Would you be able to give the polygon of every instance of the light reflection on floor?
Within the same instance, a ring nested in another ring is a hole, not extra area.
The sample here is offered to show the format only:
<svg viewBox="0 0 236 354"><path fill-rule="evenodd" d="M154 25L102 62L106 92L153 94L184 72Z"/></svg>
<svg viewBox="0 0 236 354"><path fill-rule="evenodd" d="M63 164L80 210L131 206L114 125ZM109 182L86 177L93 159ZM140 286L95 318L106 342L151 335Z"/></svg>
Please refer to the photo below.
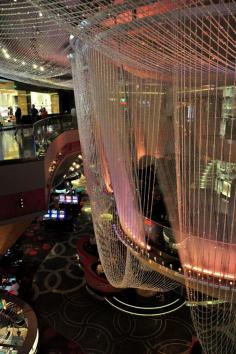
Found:
<svg viewBox="0 0 236 354"><path fill-rule="evenodd" d="M0 131L0 159L1 161L6 160L17 159L28 158L32 158L36 156L35 153L35 149L33 137L31 131L25 132L24 131L24 136L22 136L20 131L19 130L15 139L15 130L9 130L7 131Z"/></svg>

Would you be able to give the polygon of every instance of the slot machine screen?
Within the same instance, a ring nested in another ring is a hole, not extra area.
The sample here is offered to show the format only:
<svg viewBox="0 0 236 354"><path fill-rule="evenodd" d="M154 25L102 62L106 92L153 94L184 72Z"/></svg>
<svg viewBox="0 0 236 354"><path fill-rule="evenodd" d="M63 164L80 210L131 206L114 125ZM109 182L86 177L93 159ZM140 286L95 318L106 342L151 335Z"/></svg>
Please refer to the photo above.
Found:
<svg viewBox="0 0 236 354"><path fill-rule="evenodd" d="M65 212L63 211L59 211L58 216L59 219L64 219L65 217Z"/></svg>
<svg viewBox="0 0 236 354"><path fill-rule="evenodd" d="M64 203L65 201L65 194L64 196L63 194L59 196L59 201L60 203Z"/></svg>
<svg viewBox="0 0 236 354"><path fill-rule="evenodd" d="M79 200L79 197L76 195L65 195L61 194L59 197L59 203L66 204L78 204Z"/></svg>
<svg viewBox="0 0 236 354"><path fill-rule="evenodd" d="M66 203L71 203L71 196L66 196Z"/></svg>
<svg viewBox="0 0 236 354"><path fill-rule="evenodd" d="M78 204L78 196L72 196L72 203L74 204Z"/></svg>
<svg viewBox="0 0 236 354"><path fill-rule="evenodd" d="M48 213L44 215L43 219L46 220L52 219L53 220L60 220L65 219L65 212L64 210L60 210L50 209L52 210L48 210Z"/></svg>
<svg viewBox="0 0 236 354"><path fill-rule="evenodd" d="M57 219L57 214L58 216L57 212L51 212L51 218L53 219Z"/></svg>

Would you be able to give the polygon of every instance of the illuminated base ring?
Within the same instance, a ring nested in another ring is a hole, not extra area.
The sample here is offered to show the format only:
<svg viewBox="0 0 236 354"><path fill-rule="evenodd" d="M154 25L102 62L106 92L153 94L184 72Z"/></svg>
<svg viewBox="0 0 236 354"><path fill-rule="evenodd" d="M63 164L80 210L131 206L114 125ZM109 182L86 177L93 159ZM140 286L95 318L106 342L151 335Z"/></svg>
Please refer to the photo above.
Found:
<svg viewBox="0 0 236 354"><path fill-rule="evenodd" d="M157 299L149 303L146 301L145 305L136 304L130 299L125 299L124 292L120 294L116 294L115 296L105 297L105 301L110 305L118 310L128 314L137 316L146 317L154 317L163 316L171 313L176 311L182 307L186 304L186 300L182 297L178 296L177 294L173 294L172 299L165 299L162 301Z"/></svg>

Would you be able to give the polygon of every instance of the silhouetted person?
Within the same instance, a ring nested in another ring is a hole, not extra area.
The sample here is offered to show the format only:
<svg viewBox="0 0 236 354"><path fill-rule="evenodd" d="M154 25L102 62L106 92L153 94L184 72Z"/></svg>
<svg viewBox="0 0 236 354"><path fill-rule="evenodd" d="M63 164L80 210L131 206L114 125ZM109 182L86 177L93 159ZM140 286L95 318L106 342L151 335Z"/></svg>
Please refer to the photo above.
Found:
<svg viewBox="0 0 236 354"><path fill-rule="evenodd" d="M20 125L22 124L22 121L21 108L19 107L18 106L15 112L16 123L15 138L19 129L20 129L19 126ZM23 137L23 129L21 126L21 133Z"/></svg>
<svg viewBox="0 0 236 354"><path fill-rule="evenodd" d="M34 103L31 108L31 112L30 112L32 123L35 123L37 119L38 115L38 110L36 109Z"/></svg>

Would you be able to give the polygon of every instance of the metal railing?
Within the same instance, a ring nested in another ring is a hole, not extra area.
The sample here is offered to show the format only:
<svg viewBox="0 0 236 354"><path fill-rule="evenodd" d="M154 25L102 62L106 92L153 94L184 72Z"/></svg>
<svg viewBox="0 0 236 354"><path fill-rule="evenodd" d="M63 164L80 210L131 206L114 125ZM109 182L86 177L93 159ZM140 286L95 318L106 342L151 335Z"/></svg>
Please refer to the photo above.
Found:
<svg viewBox="0 0 236 354"><path fill-rule="evenodd" d="M37 156L44 156L45 152L52 141L59 135L65 131L72 129L77 129L77 120L69 114L66 115L53 116L40 120L33 125L33 132Z"/></svg>
<svg viewBox="0 0 236 354"><path fill-rule="evenodd" d="M22 162L26 162L29 160L33 160L44 156L49 145L56 137L65 131L72 129L77 129L77 120L69 114L63 115L52 115L49 117L38 121L34 124L21 124L19 125L13 124L9 126L0 126L0 140L5 148L0 151L0 164Z"/></svg>

